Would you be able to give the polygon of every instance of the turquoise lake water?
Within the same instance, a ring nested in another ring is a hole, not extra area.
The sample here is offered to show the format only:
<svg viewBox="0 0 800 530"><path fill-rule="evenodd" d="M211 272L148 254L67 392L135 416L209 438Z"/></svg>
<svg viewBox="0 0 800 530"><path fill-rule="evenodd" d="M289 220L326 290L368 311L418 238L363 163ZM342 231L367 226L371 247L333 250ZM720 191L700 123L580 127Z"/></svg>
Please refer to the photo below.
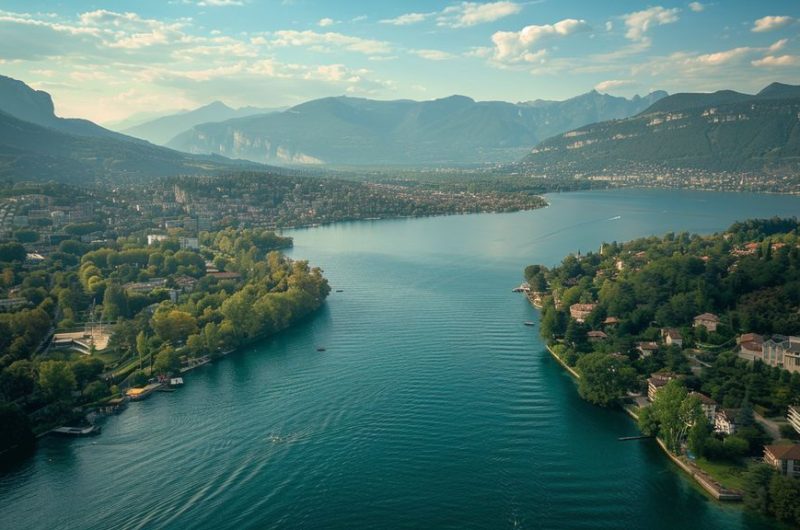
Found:
<svg viewBox="0 0 800 530"><path fill-rule="evenodd" d="M553 265L569 252L596 250L602 242L682 230L707 233L724 229L736 218L797 215L800 199L781 196L668 191L629 190L552 195L549 208L528 212L351 223L294 231L295 247L290 254L324 268L334 291L320 313L291 331L187 375L185 387L172 394L158 394L105 421L100 437L77 440L44 439L36 455L0 477L0 529L217 528L640 528L767 529L771 522L710 500L676 470L651 441L620 443L616 438L637 433L634 423L621 412L598 409L578 399L574 383L545 351L535 329L522 324L538 316L521 295L511 293L527 263Z"/></svg>

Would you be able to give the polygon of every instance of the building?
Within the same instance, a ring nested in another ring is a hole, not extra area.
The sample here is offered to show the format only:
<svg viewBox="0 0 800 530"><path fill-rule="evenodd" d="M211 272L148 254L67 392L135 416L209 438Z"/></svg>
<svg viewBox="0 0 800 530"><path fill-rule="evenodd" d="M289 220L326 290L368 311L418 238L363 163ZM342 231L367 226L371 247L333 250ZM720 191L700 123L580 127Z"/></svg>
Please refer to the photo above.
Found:
<svg viewBox="0 0 800 530"><path fill-rule="evenodd" d="M570 306L570 316L578 322L582 324L595 308L597 306L594 304L582 304L578 303Z"/></svg>
<svg viewBox="0 0 800 530"><path fill-rule="evenodd" d="M787 419L790 425L794 428L796 432L800 433L800 407L790 406L788 408Z"/></svg>
<svg viewBox="0 0 800 530"><path fill-rule="evenodd" d="M591 342L597 342L602 341L607 339L607 334L602 331L596 331L594 330L587 333L588 339Z"/></svg>
<svg viewBox="0 0 800 530"><path fill-rule="evenodd" d="M793 477L800 477L800 445L795 444L793 445L769 445L764 447L764 462L778 470L781 474Z"/></svg>
<svg viewBox="0 0 800 530"><path fill-rule="evenodd" d="M648 398L652 403L658 391L670 381L677 378L676 374L669 372L657 373L651 374L651 377L647 379L648 385Z"/></svg>
<svg viewBox="0 0 800 530"><path fill-rule="evenodd" d="M147 236L147 242L148 246L152 246L154 244L164 241L166 241L169 237L168 235L160 234L150 234L148 235Z"/></svg>
<svg viewBox="0 0 800 530"><path fill-rule="evenodd" d="M730 409L719 409L716 413L714 423L714 431L720 433L728 435L734 434L737 428L735 420L736 413L737 411Z"/></svg>
<svg viewBox="0 0 800 530"><path fill-rule="evenodd" d="M754 333L748 333L740 336L737 340L739 347L738 357L751 361L757 359L762 359L763 353L763 344L764 340L762 336Z"/></svg>
<svg viewBox="0 0 800 530"><path fill-rule="evenodd" d="M133 292L144 293L148 293L158 288L162 288L166 286L167 280L163 278L155 278L144 282L131 282L123 285L123 289Z"/></svg>
<svg viewBox="0 0 800 530"><path fill-rule="evenodd" d="M717 409L717 405L716 401L702 393L693 391L689 393L689 397L696 397L700 402L703 413L711 425L715 424Z"/></svg>
<svg viewBox="0 0 800 530"><path fill-rule="evenodd" d="M794 336L788 338L788 342L783 349L783 356L782 365L784 369L790 372L800 372L800 337L792 337Z"/></svg>
<svg viewBox="0 0 800 530"><path fill-rule="evenodd" d="M707 331L711 332L715 332L720 322L719 317L713 314L709 313L706 313L699 315L694 318L694 327L704 327Z"/></svg>
<svg viewBox="0 0 800 530"><path fill-rule="evenodd" d="M658 344L655 342L650 341L646 342L638 342L636 345L636 350L640 353L641 357L645 358L650 356L654 353L658 351Z"/></svg>
<svg viewBox="0 0 800 530"><path fill-rule="evenodd" d="M666 345L671 346L683 347L683 341L682 336L678 330L673 328L663 328L661 331L662 338L664 339Z"/></svg>
<svg viewBox="0 0 800 530"><path fill-rule="evenodd" d="M241 275L235 272L221 271L215 272L208 272L207 275L215 278L218 280L237 280L241 279Z"/></svg>

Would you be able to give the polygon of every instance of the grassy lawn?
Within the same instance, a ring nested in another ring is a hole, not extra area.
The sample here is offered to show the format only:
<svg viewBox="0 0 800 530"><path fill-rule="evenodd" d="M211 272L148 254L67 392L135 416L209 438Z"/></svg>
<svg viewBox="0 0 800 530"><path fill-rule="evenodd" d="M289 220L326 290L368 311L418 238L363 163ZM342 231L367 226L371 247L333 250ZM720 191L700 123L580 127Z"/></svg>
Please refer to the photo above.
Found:
<svg viewBox="0 0 800 530"><path fill-rule="evenodd" d="M742 463L735 464L727 462L715 461L710 461L705 458L699 458L694 461L696 465L728 489L742 490L744 486L743 473L747 470L747 466Z"/></svg>

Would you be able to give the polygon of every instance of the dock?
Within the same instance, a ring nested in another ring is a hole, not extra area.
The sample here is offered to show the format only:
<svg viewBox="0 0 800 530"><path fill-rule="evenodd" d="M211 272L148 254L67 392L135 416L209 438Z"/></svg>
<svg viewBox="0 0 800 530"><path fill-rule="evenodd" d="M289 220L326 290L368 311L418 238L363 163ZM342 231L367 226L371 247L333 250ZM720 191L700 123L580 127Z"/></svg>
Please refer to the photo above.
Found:
<svg viewBox="0 0 800 530"><path fill-rule="evenodd" d="M129 389L125 395L133 401L140 401L145 399L151 395L154 392L162 387L164 385L161 383L152 383L142 387L137 387Z"/></svg>
<svg viewBox="0 0 800 530"><path fill-rule="evenodd" d="M71 436L75 437L90 436L100 434L101 430L101 426L91 425L92 426L80 427L70 427L64 426L52 429L50 433L63 436Z"/></svg>

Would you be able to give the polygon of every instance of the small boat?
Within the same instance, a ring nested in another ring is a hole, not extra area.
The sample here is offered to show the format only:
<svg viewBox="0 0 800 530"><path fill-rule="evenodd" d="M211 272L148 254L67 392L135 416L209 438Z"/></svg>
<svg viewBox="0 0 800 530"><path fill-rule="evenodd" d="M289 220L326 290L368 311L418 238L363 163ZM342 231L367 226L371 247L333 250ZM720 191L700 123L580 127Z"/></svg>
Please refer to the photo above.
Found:
<svg viewBox="0 0 800 530"><path fill-rule="evenodd" d="M341 289L337 289L336 292L339 293L343 292L343 290Z"/></svg>
<svg viewBox="0 0 800 530"><path fill-rule="evenodd" d="M176 386L180 386L184 384L183 378L181 377L173 377L175 378L171 378L169 382L170 386L174 387Z"/></svg>
<svg viewBox="0 0 800 530"><path fill-rule="evenodd" d="M524 325L529 326L535 326L535 322L531 321L526 321L525 320Z"/></svg>
<svg viewBox="0 0 800 530"><path fill-rule="evenodd" d="M321 352L325 352L326 350L326 348L324 347L318 347L317 346L316 351Z"/></svg>

